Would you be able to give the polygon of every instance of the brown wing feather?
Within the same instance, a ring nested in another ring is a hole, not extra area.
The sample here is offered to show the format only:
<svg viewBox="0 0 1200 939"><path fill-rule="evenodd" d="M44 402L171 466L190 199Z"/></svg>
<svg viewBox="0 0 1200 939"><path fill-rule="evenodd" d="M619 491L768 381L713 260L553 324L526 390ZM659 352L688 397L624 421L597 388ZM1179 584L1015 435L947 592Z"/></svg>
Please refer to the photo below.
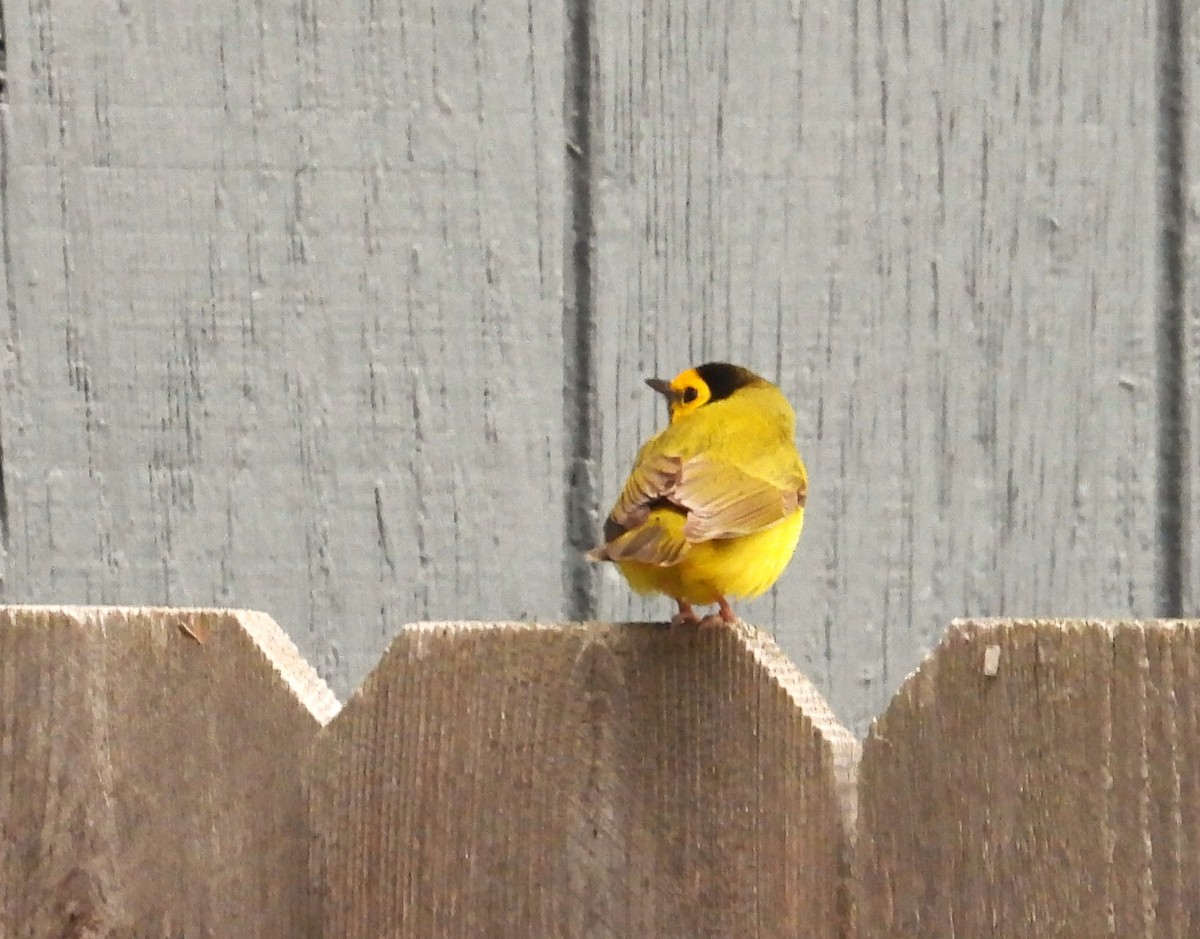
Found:
<svg viewBox="0 0 1200 939"><path fill-rule="evenodd" d="M795 477L783 486L728 464L697 456L687 461L683 466L681 477L673 492L673 498L690 510L684 533L690 543L746 535L775 525L794 513L800 503L804 476Z"/></svg>
<svg viewBox="0 0 1200 939"><path fill-rule="evenodd" d="M587 553L588 558L594 560L635 560L662 566L678 563L688 546L678 525L673 536L661 524L646 525L652 509L673 504L671 494L677 485L683 461L677 456L642 453L636 462L615 505L604 526L604 544Z"/></svg>
<svg viewBox="0 0 1200 939"><path fill-rule="evenodd" d="M671 495L678 483L682 469L682 462L679 457L656 454L637 461L606 523L604 532L605 542L612 541L622 533L643 524L648 517L651 508L664 500L674 502Z"/></svg>
<svg viewBox="0 0 1200 939"><path fill-rule="evenodd" d="M632 560L659 566L669 566L679 563L689 546L678 525L673 533L657 522L642 525L620 535L600 548L590 553L588 557L594 557L599 551L603 556L596 559L617 561Z"/></svg>

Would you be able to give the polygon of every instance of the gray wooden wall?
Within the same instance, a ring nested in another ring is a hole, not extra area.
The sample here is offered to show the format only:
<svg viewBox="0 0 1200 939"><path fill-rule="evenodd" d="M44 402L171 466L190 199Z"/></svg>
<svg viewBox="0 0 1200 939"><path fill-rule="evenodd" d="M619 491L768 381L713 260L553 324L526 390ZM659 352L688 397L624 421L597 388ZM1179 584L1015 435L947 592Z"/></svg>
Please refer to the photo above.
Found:
<svg viewBox="0 0 1200 939"><path fill-rule="evenodd" d="M1024 4L765 0L742 6L661 0L374 0L9 0L3 4L8 80L2 114L3 298L0 401L2 601L223 604L269 611L342 695L356 687L402 622L431 618L664 618L669 602L634 600L616 576L581 563L638 444L664 417L640 379L717 357L744 363L777 380L794 402L811 479L809 517L796 560L775 591L741 611L771 631L860 733L954 615L1140 616L1200 613L1200 426L1200 262L1189 169L1200 149L1200 119L1192 104L1200 37L1197 0Z"/></svg>

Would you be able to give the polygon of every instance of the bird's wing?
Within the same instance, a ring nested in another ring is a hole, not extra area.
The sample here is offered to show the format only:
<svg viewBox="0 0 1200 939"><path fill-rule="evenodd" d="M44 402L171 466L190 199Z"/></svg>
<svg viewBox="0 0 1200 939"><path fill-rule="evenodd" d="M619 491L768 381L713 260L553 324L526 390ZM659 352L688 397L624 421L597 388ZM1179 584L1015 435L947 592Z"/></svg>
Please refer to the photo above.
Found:
<svg viewBox="0 0 1200 939"><path fill-rule="evenodd" d="M604 545L589 552L588 556L593 559L618 561L631 560L662 567L672 566L680 562L690 546L683 533L684 523L681 516L659 515L627 531L621 533Z"/></svg>
<svg viewBox="0 0 1200 939"><path fill-rule="evenodd" d="M686 460L671 497L689 511L683 533L688 542L693 543L751 534L779 523L804 505L807 487L802 467L798 460L769 476L701 455Z"/></svg>
<svg viewBox="0 0 1200 939"><path fill-rule="evenodd" d="M604 541L610 544L623 534L643 524L649 517L651 508L664 502L671 502L671 494L678 482L683 463L680 457L661 454L647 454L643 451L639 456L604 526Z"/></svg>
<svg viewBox="0 0 1200 939"><path fill-rule="evenodd" d="M688 544L754 533L784 520L805 503L806 480L800 459L784 462L781 470L769 474L743 470L731 464L702 455L685 457L658 453L639 457L604 527L604 544L588 554L595 560L634 559L660 565L677 564ZM670 505L687 512L683 529L656 523L635 532L649 520L652 508Z"/></svg>

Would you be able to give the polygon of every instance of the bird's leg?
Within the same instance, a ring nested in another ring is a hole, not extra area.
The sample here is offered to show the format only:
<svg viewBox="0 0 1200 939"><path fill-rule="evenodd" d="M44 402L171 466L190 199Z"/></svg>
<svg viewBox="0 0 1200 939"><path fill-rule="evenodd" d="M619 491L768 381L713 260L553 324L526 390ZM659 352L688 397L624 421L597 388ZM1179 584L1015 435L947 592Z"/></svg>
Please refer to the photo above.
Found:
<svg viewBox="0 0 1200 939"><path fill-rule="evenodd" d="M672 617L671 626L678 626L686 624L695 624L700 621L690 603L683 600L677 600L679 609L676 615Z"/></svg>

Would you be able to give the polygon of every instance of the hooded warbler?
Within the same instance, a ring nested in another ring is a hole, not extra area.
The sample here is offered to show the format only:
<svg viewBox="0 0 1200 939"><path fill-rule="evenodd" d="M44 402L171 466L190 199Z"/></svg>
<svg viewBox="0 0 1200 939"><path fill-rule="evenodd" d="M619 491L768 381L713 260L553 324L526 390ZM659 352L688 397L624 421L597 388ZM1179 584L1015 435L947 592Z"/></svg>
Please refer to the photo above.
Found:
<svg viewBox="0 0 1200 939"><path fill-rule="evenodd" d="M795 444L795 413L778 387L747 369L726 363L710 363L683 371L672 380L646 379L648 385L668 399L669 425L644 444L604 527L604 543L587 553L590 560L615 562L625 578L639 594L660 593L673 597L680 607L672 623L699 622L692 606L716 603L723 622L736 619L727 598L753 598L763 593L779 578L793 554L801 532L807 491L807 473Z"/></svg>

